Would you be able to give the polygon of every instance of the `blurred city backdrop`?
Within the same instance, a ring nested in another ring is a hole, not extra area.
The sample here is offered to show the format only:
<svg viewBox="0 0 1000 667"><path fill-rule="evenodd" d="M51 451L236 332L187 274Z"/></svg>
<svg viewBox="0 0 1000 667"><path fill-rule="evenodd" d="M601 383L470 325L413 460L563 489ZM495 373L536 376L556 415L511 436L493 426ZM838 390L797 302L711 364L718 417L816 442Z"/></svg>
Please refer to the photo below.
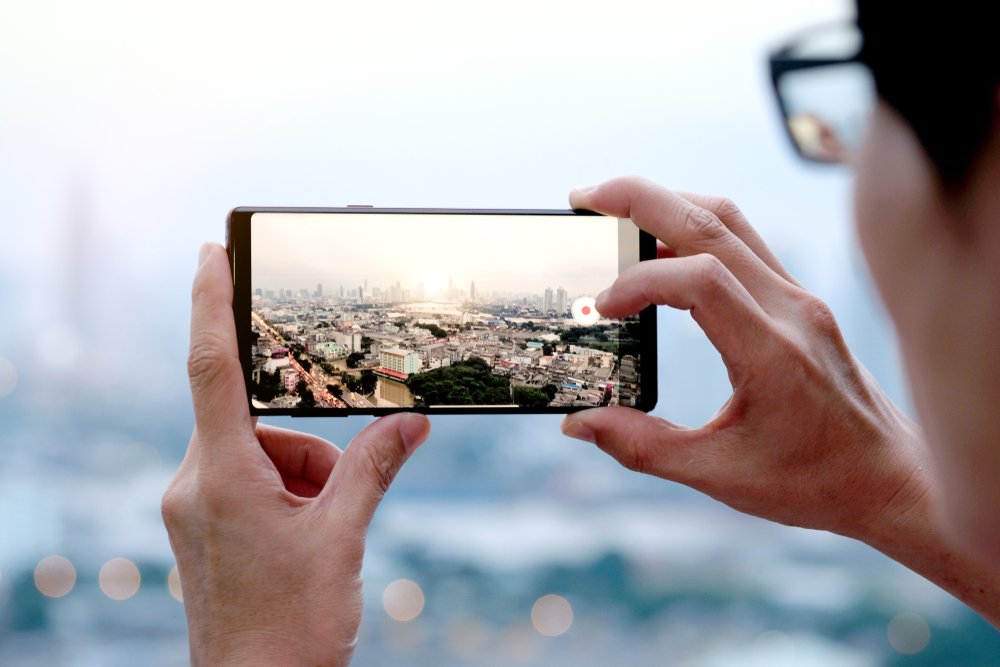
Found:
<svg viewBox="0 0 1000 667"><path fill-rule="evenodd" d="M850 172L809 167L796 160L780 127L765 68L766 51L798 28L853 16L849 0L544 2L147 2L40 0L0 5L0 655L3 666L172 667L188 664L186 623L159 508L160 496L183 456L193 424L186 373L190 283L201 241L223 241L225 213L236 205L564 208L569 188L628 173L642 174L672 188L729 196L741 207L795 276L832 306L855 353L902 406L909 404L891 329L871 289L853 236ZM374 519L365 564L366 609L354 665L623 665L851 667L996 664L1000 649L997 632L951 596L864 545L825 533L785 527L740 515L692 490L628 472L591 446L561 437L557 417L436 417L431 438L402 470ZM725 368L689 315L660 309L658 415L694 426L707 421L730 393ZM369 419L275 420L345 445ZM494 252L548 242L544 236L510 239L497 229Z"/></svg>

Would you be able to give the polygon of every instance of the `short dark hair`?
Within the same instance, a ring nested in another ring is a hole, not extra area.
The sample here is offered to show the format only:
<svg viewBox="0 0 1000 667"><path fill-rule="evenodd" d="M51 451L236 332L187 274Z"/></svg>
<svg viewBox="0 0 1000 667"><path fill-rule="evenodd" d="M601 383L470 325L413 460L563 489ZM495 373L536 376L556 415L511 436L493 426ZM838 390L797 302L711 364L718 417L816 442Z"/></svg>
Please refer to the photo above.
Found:
<svg viewBox="0 0 1000 667"><path fill-rule="evenodd" d="M989 140L997 111L997 87L1000 80L1000 53L996 45L995 4L981 0L952 0L938 3L897 0L857 0L859 26L864 35L864 44L860 58L872 68L879 95L909 123L946 184L957 185L965 181L983 146Z"/></svg>

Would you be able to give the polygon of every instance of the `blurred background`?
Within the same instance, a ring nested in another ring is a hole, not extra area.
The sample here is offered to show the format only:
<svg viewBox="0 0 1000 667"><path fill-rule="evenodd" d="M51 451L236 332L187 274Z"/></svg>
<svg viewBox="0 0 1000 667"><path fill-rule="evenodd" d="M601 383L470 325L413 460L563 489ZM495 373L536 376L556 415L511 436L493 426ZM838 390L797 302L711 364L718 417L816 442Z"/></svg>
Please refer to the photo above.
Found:
<svg viewBox="0 0 1000 667"><path fill-rule="evenodd" d="M224 241L224 215L236 205L564 208L570 187L636 172L673 188L728 196L737 202L797 279L831 304L854 351L896 402L909 406L892 331L869 285L852 231L849 171L808 167L796 159L780 126L766 71L766 53L797 29L854 15L849 0L559 1L458 2L88 2L0 2L0 658L3 666L187 666L186 624L177 586L168 586L174 562L159 513L159 498L183 456L193 424L186 374L190 283L201 241ZM435 418L431 439L403 469L374 519L366 560L366 609L354 665L524 665L843 666L995 664L1000 648L996 631L943 591L861 544L829 534L783 527L740 515L692 490L625 471L595 448L561 437L556 416L474 417ZM660 309L659 416L694 426L706 422L730 393L719 356L686 314ZM272 421L320 434L344 447L368 418Z"/></svg>

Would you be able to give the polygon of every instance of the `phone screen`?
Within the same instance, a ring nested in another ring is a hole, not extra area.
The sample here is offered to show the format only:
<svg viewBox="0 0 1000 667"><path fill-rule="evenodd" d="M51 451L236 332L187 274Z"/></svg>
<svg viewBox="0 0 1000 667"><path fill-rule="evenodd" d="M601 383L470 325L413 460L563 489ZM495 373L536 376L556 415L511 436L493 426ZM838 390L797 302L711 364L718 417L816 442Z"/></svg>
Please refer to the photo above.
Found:
<svg viewBox="0 0 1000 667"><path fill-rule="evenodd" d="M621 271L655 253L655 241L627 220L567 211L541 212L398 211L367 209L313 211L236 209L230 217L230 252L236 289L234 303L248 394L253 414L378 414L410 409L425 412L569 412L590 407L618 405L650 410L655 402L655 307L623 320L600 317L593 298L613 283Z"/></svg>

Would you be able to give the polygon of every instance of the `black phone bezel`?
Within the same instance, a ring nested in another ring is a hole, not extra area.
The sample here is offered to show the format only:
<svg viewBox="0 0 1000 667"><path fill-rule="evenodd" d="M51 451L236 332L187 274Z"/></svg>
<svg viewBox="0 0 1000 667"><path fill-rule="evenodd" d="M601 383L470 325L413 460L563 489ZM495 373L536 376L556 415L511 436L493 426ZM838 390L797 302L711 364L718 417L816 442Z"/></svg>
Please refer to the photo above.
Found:
<svg viewBox="0 0 1000 667"><path fill-rule="evenodd" d="M252 364L250 340L252 291L250 265L250 227L252 215L259 212L278 213L327 213L425 215L456 215L595 216L600 214L584 210L391 208L357 207L236 207L228 213L226 227L226 242L232 273L234 290L233 303L239 357L243 372L251 416L342 417L352 415L380 416L400 412L416 412L429 415L450 414L565 414L590 409L584 406L529 408L472 406L468 407L430 407L361 409L351 408L257 408L251 403ZM657 378L656 307L651 305L640 312L641 403L634 408L649 413L657 403ZM656 238L640 230L640 261L657 258Z"/></svg>

